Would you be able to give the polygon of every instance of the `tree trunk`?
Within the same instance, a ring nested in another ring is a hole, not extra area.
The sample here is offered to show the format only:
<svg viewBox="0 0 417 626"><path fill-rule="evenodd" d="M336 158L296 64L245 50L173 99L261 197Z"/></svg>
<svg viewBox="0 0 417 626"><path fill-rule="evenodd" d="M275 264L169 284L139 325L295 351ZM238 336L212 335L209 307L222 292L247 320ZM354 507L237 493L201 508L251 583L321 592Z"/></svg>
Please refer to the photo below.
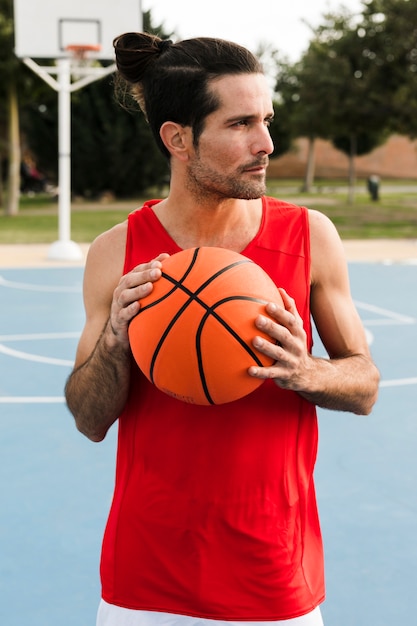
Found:
<svg viewBox="0 0 417 626"><path fill-rule="evenodd" d="M16 83L13 79L9 85L8 95L9 99L9 148L8 152L9 156L8 161L9 161L8 182L7 186L8 188L6 208L6 214L12 216L18 214L19 205L20 183L20 165L21 161L20 146L19 117Z"/></svg>
<svg viewBox="0 0 417 626"><path fill-rule="evenodd" d="M304 192L310 192L314 180L315 174L315 137L309 137L307 163L304 184L302 190Z"/></svg>
<svg viewBox="0 0 417 626"><path fill-rule="evenodd" d="M4 194L3 175L3 157L0 151L0 209L3 207L4 203Z"/></svg>
<svg viewBox="0 0 417 626"><path fill-rule="evenodd" d="M350 144L349 167L349 182L348 203L353 205L355 198L356 175L355 166L355 159L357 152L357 137L353 132L350 137Z"/></svg>

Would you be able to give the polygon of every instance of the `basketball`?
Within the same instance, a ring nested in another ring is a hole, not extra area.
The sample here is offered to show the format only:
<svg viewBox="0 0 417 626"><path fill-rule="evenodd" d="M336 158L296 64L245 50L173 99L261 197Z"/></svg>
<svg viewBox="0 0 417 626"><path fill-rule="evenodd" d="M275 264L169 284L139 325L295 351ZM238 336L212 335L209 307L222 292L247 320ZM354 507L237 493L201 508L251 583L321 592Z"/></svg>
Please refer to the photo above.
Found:
<svg viewBox="0 0 417 626"><path fill-rule="evenodd" d="M162 391L180 400L201 405L223 404L241 398L255 390L263 381L250 376L247 371L251 365L267 366L272 364L272 360L256 350L251 343L255 335L264 336L255 326L255 318L260 314L266 315L265 304L272 301L282 306L282 300L276 285L264 270L245 256L223 248L202 247L184 250L162 261L162 277L154 283L153 291L140 301L140 311L129 324L129 340L134 359L146 377Z"/></svg>

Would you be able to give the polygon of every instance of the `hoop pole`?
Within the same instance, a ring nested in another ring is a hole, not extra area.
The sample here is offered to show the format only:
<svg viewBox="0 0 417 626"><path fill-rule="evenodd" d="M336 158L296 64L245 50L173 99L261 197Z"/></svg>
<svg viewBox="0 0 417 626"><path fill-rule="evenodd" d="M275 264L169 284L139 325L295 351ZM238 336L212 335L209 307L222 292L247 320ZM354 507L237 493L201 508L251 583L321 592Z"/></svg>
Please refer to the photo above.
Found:
<svg viewBox="0 0 417 626"><path fill-rule="evenodd" d="M41 66L32 59L27 57L23 59L23 61L27 67L28 67L41 78L51 87L58 92L59 88L58 82L50 75L51 68L47 66Z"/></svg>
<svg viewBox="0 0 417 626"><path fill-rule="evenodd" d="M70 63L68 59L58 59L59 74L58 81L60 86L59 93L59 168L59 215L60 219L59 224L59 239L67 242L70 238L70 209L71 175L70 169L71 163L71 118L70 85L71 81L70 76Z"/></svg>
<svg viewBox="0 0 417 626"><path fill-rule="evenodd" d="M59 151L58 162L59 166L58 179L59 194L58 201L58 240L51 244L48 254L48 259L55 260L80 260L83 256L80 246L70 239L71 225L71 93L115 71L115 64L102 68L82 68L88 75L72 83L71 68L71 60L67 58L58 59L55 66L41 66L29 58L23 58L24 63L58 93L58 135ZM57 81L50 75L54 73L57 77Z"/></svg>
<svg viewBox="0 0 417 626"><path fill-rule="evenodd" d="M78 90L97 80L106 76L112 73L116 70L116 65L112 64L111 66L99 68L84 68L78 71L80 75L84 73L88 74L72 83L70 88L71 92Z"/></svg>
<svg viewBox="0 0 417 626"><path fill-rule="evenodd" d="M83 256L78 245L70 240L71 228L71 71L70 60L66 58L57 60L58 98L58 150L59 154L58 165L58 185L59 189L58 206L58 241L54 242L50 248L48 258L55 259L78 260Z"/></svg>

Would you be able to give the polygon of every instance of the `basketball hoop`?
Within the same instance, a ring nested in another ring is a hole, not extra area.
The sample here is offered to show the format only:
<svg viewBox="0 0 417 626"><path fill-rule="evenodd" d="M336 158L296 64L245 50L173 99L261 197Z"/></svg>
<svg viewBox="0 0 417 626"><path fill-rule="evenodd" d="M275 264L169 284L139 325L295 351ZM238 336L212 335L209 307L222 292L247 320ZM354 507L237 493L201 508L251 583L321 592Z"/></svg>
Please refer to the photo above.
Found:
<svg viewBox="0 0 417 626"><path fill-rule="evenodd" d="M98 52L102 49L100 44L71 44L66 46L66 51L71 54L72 57L77 61L81 63L85 63L88 58L88 54L91 52Z"/></svg>
<svg viewBox="0 0 417 626"><path fill-rule="evenodd" d="M91 54L96 52L100 52L102 46L98 44L70 44L65 47L66 52L71 56L71 72L74 80L78 80L84 76L86 72L90 71L95 59Z"/></svg>

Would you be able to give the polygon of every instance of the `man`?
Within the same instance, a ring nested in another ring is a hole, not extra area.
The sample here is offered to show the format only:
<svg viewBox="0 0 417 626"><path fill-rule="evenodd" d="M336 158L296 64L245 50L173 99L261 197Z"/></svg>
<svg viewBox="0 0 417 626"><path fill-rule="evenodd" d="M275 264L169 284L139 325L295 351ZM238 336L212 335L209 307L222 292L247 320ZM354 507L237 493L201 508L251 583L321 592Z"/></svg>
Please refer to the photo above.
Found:
<svg viewBox="0 0 417 626"><path fill-rule="evenodd" d="M324 600L323 559L313 480L317 443L316 406L368 415L377 397L378 373L369 354L364 332L351 298L342 245L332 223L322 214L265 197L265 180L268 157L273 148L268 128L274 114L270 94L259 62L245 49L229 42L207 38L186 40L175 44L147 34L129 33L114 41L119 73L128 83L171 167L170 193L165 200L148 202L126 221L100 236L91 246L85 270L84 293L87 320L78 347L75 366L66 386L66 399L80 431L94 441L101 441L112 424L120 419L115 493L104 538L101 563L102 597L97 624L121 626L209 620L315 626L322 624L319 605ZM271 342L254 335L254 346L275 360L270 368L251 367L247 375L269 380L245 398L225 405L198 407L172 398L149 383L133 362L128 341L128 323L140 310L140 299L150 293L167 255L193 246L219 246L241 252L262 266L280 287L285 309L271 302L266 308L275 321L261 315L253 323L271 337ZM311 314L330 358L312 357Z"/></svg>

